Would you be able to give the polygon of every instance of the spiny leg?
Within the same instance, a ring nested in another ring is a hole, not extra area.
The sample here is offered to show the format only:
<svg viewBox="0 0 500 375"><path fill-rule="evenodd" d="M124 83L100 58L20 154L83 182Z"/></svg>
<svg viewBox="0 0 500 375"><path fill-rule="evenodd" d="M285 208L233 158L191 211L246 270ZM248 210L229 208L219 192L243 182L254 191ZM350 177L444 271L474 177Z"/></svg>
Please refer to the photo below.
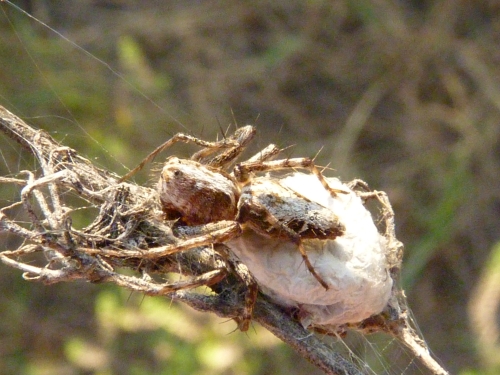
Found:
<svg viewBox="0 0 500 375"><path fill-rule="evenodd" d="M241 331L247 331L249 327L252 318L254 306L257 298L258 290L258 286L246 265L240 262L238 258L231 252L227 246L222 243L241 234L241 227L238 222L224 221L193 227L189 227L181 226L175 229L176 234L185 237L192 237L193 241L197 238L201 240L208 237L212 237L210 243L215 244L215 250L225 258L225 264L230 267L246 286L247 290L245 294L245 304L241 315L235 319Z"/></svg>
<svg viewBox="0 0 500 375"><path fill-rule="evenodd" d="M389 265L389 269L396 270L396 271L400 269L403 255L403 245L396 237L394 219L394 212L387 195L384 191L371 190L366 182L358 178L347 183L350 189L354 190L357 196L361 198L365 202L370 199L377 199L382 207L382 219L385 223L385 236L388 242L388 249L394 249L387 254L387 260Z"/></svg>
<svg viewBox="0 0 500 375"><path fill-rule="evenodd" d="M238 325L238 327L242 332L247 331L250 325L253 314L254 307L258 293L258 285L246 265L240 262L238 258L224 245L222 245L216 250L224 253L231 268L245 285L247 289L245 295L245 304L241 316L234 318Z"/></svg>
<svg viewBox="0 0 500 375"><path fill-rule="evenodd" d="M165 256L197 247L217 243L222 243L240 235L241 233L241 227L237 222L229 221L223 221L216 223L206 225L212 230L205 233L198 234L191 238L181 239L176 243L157 247L146 250L116 250L93 248L80 248L77 250L90 254L99 254L103 256L126 258L157 259Z"/></svg>
<svg viewBox="0 0 500 375"><path fill-rule="evenodd" d="M241 331L247 331L251 322L252 317L255 304L257 299L258 291L258 285L251 275L248 269L245 265L241 264L239 266L243 266L245 270L236 271L240 277L245 283L248 288L245 297L245 304L240 322L238 322L238 326Z"/></svg>
<svg viewBox="0 0 500 375"><path fill-rule="evenodd" d="M153 283L145 284L142 290L146 295L160 295L169 294L180 290L191 289L202 286L210 286L223 280L227 276L227 272L223 269L216 269L185 280L172 283L159 284ZM141 283L137 283L139 288L142 287Z"/></svg>
<svg viewBox="0 0 500 375"><path fill-rule="evenodd" d="M308 269L313 275L316 279L327 291L329 288L328 284L321 278L315 270L308 257L303 247L302 242L299 238L299 240L297 243L298 248L301 254L305 264Z"/></svg>
<svg viewBox="0 0 500 375"><path fill-rule="evenodd" d="M356 190L360 189L366 192L370 192L372 191L366 182L360 179L355 179L347 183L347 186L352 190Z"/></svg>
<svg viewBox="0 0 500 375"><path fill-rule="evenodd" d="M309 158L293 158L289 159L285 159L273 161L258 161L244 162L237 165L234 170L234 174L238 181L245 182L249 180L251 176L251 173L285 169L291 169L300 168L307 169L316 176L326 190L329 191L332 197L336 197L337 193L348 194L345 190L331 188L323 175L315 165L313 160Z"/></svg>
<svg viewBox="0 0 500 375"><path fill-rule="evenodd" d="M225 168L236 159L237 159L254 137L256 133L256 129L252 125L247 125L236 130L234 134L215 143L215 147L208 147L195 153L191 158L191 159L214 167ZM228 148L228 149L210 159L207 157L222 148ZM220 147L219 144L228 144L232 146L228 147Z"/></svg>
<svg viewBox="0 0 500 375"><path fill-rule="evenodd" d="M130 171L125 175L118 180L118 184L126 180L142 169L146 164L150 162L160 153L167 148L178 142L189 143L193 143L200 146L204 147L208 149L216 149L236 147L237 145L236 141L229 139L225 139L222 141L217 142L213 142L205 141L189 135L182 133L178 133L166 142L159 146L144 159L139 163L139 165Z"/></svg>
<svg viewBox="0 0 500 375"><path fill-rule="evenodd" d="M282 150L275 145L274 144L270 144L262 150L243 163L247 164L245 163L261 162L268 161L281 152Z"/></svg>
<svg viewBox="0 0 500 375"><path fill-rule="evenodd" d="M212 243L215 243L215 248L216 252L222 255L228 265L245 285L247 289L245 296L245 304L241 316L235 318L239 329L242 331L247 331L249 327L252 318L254 306L257 298L258 290L258 286L249 270L230 250L224 243L230 238L235 237L241 234L241 227L238 222L233 222L221 221L223 222L212 223L200 226L192 227L181 226L175 229L176 233L182 236L194 236L192 235L202 236L213 235ZM216 230L225 230L224 237L220 235L214 236Z"/></svg>

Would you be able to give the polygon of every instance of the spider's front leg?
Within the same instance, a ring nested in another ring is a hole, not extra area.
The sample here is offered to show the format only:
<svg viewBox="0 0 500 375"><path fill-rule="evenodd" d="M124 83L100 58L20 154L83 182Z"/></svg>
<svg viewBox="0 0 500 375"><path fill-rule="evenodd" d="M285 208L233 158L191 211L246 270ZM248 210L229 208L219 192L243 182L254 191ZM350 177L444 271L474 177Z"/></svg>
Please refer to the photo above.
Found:
<svg viewBox="0 0 500 375"><path fill-rule="evenodd" d="M233 161L237 159L247 146L253 139L256 133L256 129L250 125L249 125L236 129L235 133L220 141L214 143L213 147L206 147L194 154L191 158L191 160L197 161L209 166L223 169L230 165ZM209 156L221 149L225 150L217 155L211 158ZM231 145L229 148L224 145Z"/></svg>
<svg viewBox="0 0 500 375"><path fill-rule="evenodd" d="M206 148L200 152L206 151L209 154L217 150L226 148L233 149L240 147L240 143L232 137L226 138L221 141L211 142L202 140L187 134L181 133L177 133L170 139L159 146L142 160L137 167L131 170L125 175L118 180L118 184L126 180L141 170L148 163L154 160L157 155L166 149L179 142L196 144L197 145ZM195 156L199 153L192 157L196 160Z"/></svg>
<svg viewBox="0 0 500 375"><path fill-rule="evenodd" d="M251 160L247 162L243 162L236 165L233 172L235 177L239 182L244 183L250 180L253 173L287 169L294 169L299 168L308 170L316 176L326 190L329 191L332 197L336 197L337 193L346 194L349 192L338 189L331 188L323 175L310 158L292 158L290 159L284 159L272 161Z"/></svg>
<svg viewBox="0 0 500 375"><path fill-rule="evenodd" d="M182 233L183 237L179 239L173 244L150 248L146 250L141 249L133 250L118 250L95 248L84 248L78 249L89 254L98 254L103 256L123 258L158 259L166 256L197 247L211 245L215 243L223 243L242 234L241 226L237 222L231 221L222 221L216 223L203 225L198 227L186 227L186 229L176 229L176 233Z"/></svg>

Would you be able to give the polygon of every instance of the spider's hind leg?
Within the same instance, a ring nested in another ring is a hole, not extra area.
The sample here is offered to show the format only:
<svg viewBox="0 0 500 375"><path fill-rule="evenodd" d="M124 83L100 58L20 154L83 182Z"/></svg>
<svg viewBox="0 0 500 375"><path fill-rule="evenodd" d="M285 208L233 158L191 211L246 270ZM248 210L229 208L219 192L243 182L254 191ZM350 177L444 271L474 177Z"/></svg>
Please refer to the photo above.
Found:
<svg viewBox="0 0 500 375"><path fill-rule="evenodd" d="M258 292L258 285L254 278L245 264L241 263L239 259L230 251L226 245L218 244L216 249L219 253L223 253L229 267L245 285L246 289L245 294L245 303L241 315L234 318L238 325L238 328L243 332L247 331L250 325L253 313L255 303L256 303Z"/></svg>

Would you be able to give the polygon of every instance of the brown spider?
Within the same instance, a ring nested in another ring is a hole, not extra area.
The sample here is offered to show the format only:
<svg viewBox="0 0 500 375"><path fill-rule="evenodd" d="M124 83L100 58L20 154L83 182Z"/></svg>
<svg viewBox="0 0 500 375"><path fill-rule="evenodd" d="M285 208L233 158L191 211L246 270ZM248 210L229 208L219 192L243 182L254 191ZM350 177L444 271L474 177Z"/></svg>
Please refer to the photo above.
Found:
<svg viewBox="0 0 500 375"><path fill-rule="evenodd" d="M302 245L302 239L334 239L343 234L345 229L335 214L326 208L299 195L280 185L278 180L268 180L277 185L273 189L274 193L267 192L261 178L255 178L254 173L298 168L307 169L313 173L333 197L345 191L331 188L312 160L308 158L292 158L277 160L270 160L281 151L276 145L270 145L246 161L237 164L231 173L226 170L239 156L257 132L253 126L245 126L236 130L233 135L216 142L208 142L185 134L179 133L149 154L137 167L121 178L120 182L128 178L142 168L159 153L177 142L192 143L205 147L193 155L190 160L182 159L172 156L167 159L161 172L158 189L165 218L169 220L177 220L175 225L180 228L189 228L189 232L199 236L193 241L183 244L181 240L178 245L155 249L140 255L155 258L196 246L223 243L241 234L243 228L247 227L262 235L291 241L296 244L309 271L326 290L329 286L314 269ZM240 325L241 330L247 330L258 288L253 286L248 293L245 310ZM134 251L121 251L121 256L133 256ZM245 282L249 278L240 273Z"/></svg>

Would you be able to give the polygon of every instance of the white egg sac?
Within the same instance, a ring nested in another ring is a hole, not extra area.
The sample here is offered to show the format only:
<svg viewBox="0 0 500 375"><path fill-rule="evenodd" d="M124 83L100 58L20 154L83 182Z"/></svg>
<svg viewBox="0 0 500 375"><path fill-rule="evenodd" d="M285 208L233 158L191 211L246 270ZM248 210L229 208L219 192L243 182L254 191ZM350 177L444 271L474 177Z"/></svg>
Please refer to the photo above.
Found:
<svg viewBox="0 0 500 375"><path fill-rule="evenodd" d="M334 197L323 186L314 174L294 173L284 178L265 177L256 179L248 186L252 194L292 194L317 203L333 212L345 227L344 234L334 239L303 239L302 244L314 269L329 286L328 291L323 287L307 268L297 246L289 240L260 234L245 226L243 235L226 243L249 269L258 283L262 292L266 294L280 305L299 307L303 325L336 325L359 322L382 311L389 299L393 282L387 269L385 237L378 232L370 213L356 194L336 178L327 178L330 187L348 192ZM281 190L276 188L276 182L281 186Z"/></svg>

